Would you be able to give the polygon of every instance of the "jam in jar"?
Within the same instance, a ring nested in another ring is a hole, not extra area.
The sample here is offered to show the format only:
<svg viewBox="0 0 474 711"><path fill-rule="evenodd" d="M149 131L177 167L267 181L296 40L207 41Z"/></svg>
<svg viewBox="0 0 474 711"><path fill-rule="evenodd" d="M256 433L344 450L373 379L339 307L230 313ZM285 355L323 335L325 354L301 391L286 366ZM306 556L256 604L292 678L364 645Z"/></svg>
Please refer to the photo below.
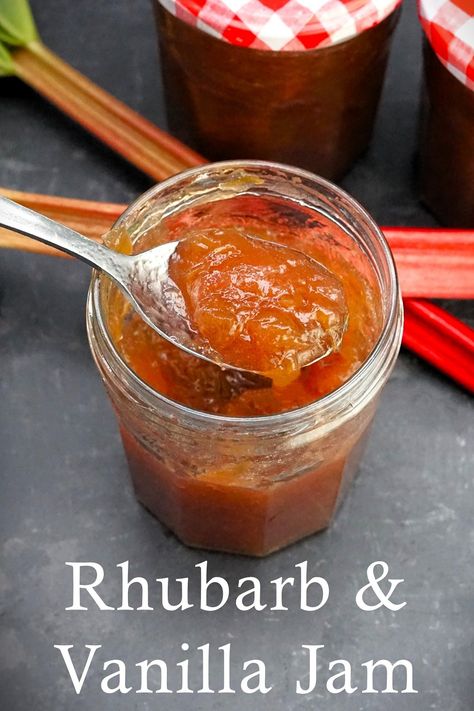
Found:
<svg viewBox="0 0 474 711"><path fill-rule="evenodd" d="M216 320L224 312L221 331L217 326L220 347L226 347L239 310L229 313L229 301L221 301L225 288L213 293L206 278L212 271L213 260L204 261L198 249L215 250L227 244L231 260L237 253L239 265L261 266L263 260L272 260L272 244L280 244L314 259L323 267L321 289L332 298L330 309L322 296L311 300L323 311L317 313L326 326L337 324L341 336L328 355L309 366L295 369L286 377L262 380L225 369L186 353L164 340L140 319L114 284L102 274L93 276L88 303L88 332L93 353L115 408L137 498L187 545L262 556L328 526L358 463L380 392L392 368L399 348L401 333L400 297L392 258L380 231L359 205L337 187L302 170L260 162L231 162L204 166L173 177L142 196L125 212L107 238L109 244L124 252L135 254L167 241L183 240L175 280L213 311ZM280 307L301 307L301 292L282 289ZM253 254L242 234L260 238L264 255ZM257 357L265 359L266 332L251 334L262 349ZM219 285L228 275L229 263L218 272ZM253 294L251 286L242 298L242 309ZM201 320L202 316L191 303L190 315ZM284 319L290 314L282 308L277 317ZM250 321L245 323L243 343L247 338ZM266 312L258 323L264 328ZM301 273L309 266L299 263Z"/></svg>

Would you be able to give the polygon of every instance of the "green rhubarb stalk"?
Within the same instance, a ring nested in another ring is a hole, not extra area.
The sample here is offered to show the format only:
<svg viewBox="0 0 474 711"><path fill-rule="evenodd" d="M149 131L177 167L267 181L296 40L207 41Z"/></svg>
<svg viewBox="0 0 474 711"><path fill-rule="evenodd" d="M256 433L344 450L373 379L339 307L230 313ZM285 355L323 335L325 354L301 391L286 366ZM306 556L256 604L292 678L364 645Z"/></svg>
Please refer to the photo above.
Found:
<svg viewBox="0 0 474 711"><path fill-rule="evenodd" d="M0 41L9 46L25 46L31 42L39 39L39 35L34 20L28 0L0 0Z"/></svg>
<svg viewBox="0 0 474 711"><path fill-rule="evenodd" d="M15 69L11 55L3 44L0 41L0 76L13 76L15 73Z"/></svg>

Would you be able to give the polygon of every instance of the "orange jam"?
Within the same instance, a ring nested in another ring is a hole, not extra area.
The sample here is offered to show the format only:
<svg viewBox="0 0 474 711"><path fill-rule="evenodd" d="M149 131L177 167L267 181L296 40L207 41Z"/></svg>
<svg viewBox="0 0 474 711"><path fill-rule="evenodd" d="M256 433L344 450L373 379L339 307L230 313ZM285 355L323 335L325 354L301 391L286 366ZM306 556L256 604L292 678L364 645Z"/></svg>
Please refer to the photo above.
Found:
<svg viewBox="0 0 474 711"><path fill-rule="evenodd" d="M212 360L246 370L264 373L281 387L298 377L301 367L316 359L323 357L339 346L346 325L347 313L342 283L324 267L302 253L276 243L251 238L236 228L213 229L196 232L181 242L170 260L169 274L183 295L190 324L209 349Z"/></svg>
<svg viewBox="0 0 474 711"><path fill-rule="evenodd" d="M304 406L337 389L361 366L373 348L381 327L380 298L373 272L357 262L358 258L344 242L342 229L322 214L315 223L313 209L309 221L300 228L287 224L287 207L282 208L282 217L277 226L268 226L264 220L252 216L253 198L234 198L238 206L249 203L245 224L236 219L233 223L227 200L221 211L217 204L211 217L173 221L149 231L136 247L125 232L111 233L109 243L122 252L143 251L164 242L182 238L186 240L179 248L174 277L185 294L190 313L200 331L206 335L222 356L240 367L264 371L278 368L277 358L288 348L287 333L294 351L304 345L304 319L307 313L321 326L322 338L334 343L336 337L329 334L343 331L342 340L329 355L306 367L275 376L271 387L259 387L259 378L253 380L190 355L160 337L135 313L120 292L114 293L110 306L109 324L117 349L134 372L150 386L167 397L197 410L236 417L274 414ZM323 281L320 273L314 273L303 257L284 267L281 280L275 274L269 284L273 300L279 291L281 298L278 309L262 298L257 298L255 322L250 315L262 258L271 266L274 255L270 245L255 249L236 228L247 234L298 250L311 257L326 269ZM241 300L236 286L226 291L240 263L249 277ZM218 254L217 243L222 241L229 245L225 271L215 268ZM272 329L274 312L289 331ZM231 329L242 317L242 331L235 335ZM206 243L211 248L200 263L200 253Z"/></svg>

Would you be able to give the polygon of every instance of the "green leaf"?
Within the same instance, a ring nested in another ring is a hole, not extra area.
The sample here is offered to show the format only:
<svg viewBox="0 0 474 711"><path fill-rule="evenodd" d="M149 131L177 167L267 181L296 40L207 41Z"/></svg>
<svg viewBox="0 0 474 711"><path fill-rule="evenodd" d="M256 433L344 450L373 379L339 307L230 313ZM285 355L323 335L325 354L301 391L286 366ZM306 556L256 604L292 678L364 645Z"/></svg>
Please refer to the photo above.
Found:
<svg viewBox="0 0 474 711"><path fill-rule="evenodd" d="M15 72L13 62L10 54L4 45L0 41L0 77L5 76L12 76Z"/></svg>
<svg viewBox="0 0 474 711"><path fill-rule="evenodd" d="M0 40L8 45L19 46L23 46L39 38L38 34L29 4L28 0L0 0Z"/></svg>

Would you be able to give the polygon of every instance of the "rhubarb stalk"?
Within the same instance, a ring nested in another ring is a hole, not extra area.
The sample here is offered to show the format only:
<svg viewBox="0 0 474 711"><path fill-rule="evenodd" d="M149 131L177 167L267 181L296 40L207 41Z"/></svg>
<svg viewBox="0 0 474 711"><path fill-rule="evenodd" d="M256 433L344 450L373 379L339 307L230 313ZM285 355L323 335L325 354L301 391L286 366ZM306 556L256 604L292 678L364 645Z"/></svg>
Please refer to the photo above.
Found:
<svg viewBox="0 0 474 711"><path fill-rule="evenodd" d="M106 144L156 181L161 180L188 168L205 162L203 158L186 146L144 118L70 66L44 45L37 31L27 0L0 0L0 53L0 75L14 75L21 79Z"/></svg>
<svg viewBox="0 0 474 711"><path fill-rule="evenodd" d="M404 297L421 296L429 298L445 298L466 299L474 297L474 231L433 228L391 227L382 228L394 255Z"/></svg>
<svg viewBox="0 0 474 711"><path fill-rule="evenodd" d="M423 300L407 299L405 303L405 318L403 338L403 345L452 378L471 392L474 392L474 330L464 323L435 304Z"/></svg>
<svg viewBox="0 0 474 711"><path fill-rule="evenodd" d="M126 205L59 197L25 192L0 188L0 194L31 209L41 213L61 223L65 224L80 233L99 241L125 209ZM57 250L50 246L0 227L0 248L15 249L34 253L64 257L69 257L65 253Z"/></svg>

